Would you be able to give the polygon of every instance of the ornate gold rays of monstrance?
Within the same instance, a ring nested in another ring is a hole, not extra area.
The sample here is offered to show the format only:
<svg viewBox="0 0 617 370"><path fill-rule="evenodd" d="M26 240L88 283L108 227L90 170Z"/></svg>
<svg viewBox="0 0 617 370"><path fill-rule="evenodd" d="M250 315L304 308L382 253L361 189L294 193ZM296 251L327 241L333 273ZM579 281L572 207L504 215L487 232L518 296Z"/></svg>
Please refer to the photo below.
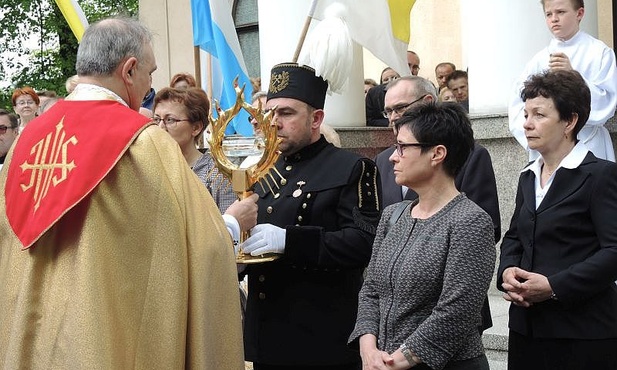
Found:
<svg viewBox="0 0 617 370"><path fill-rule="evenodd" d="M280 140L277 136L277 126L272 123L275 108L267 111L262 109L261 102L256 109L242 99L244 87L239 88L237 77L233 82L236 95L236 101L234 105L225 111L221 110L217 101L213 102L219 115L215 120L210 112L211 136L209 142L211 154L219 171L230 180L234 192L242 199L248 196L248 192L257 181L265 192L264 183L272 192L272 186L279 187L273 175L272 170L282 179L282 175L273 167L280 154L278 148ZM230 121L239 113L241 109L245 109L257 122L257 129L264 137L225 136L225 131ZM236 259L236 263L247 264L267 262L277 259L280 255L272 253L256 256L244 254L241 249ZM248 236L249 232L242 232L240 242L245 241Z"/></svg>

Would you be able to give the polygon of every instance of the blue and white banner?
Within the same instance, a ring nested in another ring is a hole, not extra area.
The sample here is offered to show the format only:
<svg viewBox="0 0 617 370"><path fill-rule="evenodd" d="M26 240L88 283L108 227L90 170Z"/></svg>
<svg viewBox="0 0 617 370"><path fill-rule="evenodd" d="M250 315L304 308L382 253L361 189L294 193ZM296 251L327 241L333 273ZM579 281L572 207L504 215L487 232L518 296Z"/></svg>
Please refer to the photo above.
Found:
<svg viewBox="0 0 617 370"><path fill-rule="evenodd" d="M250 103L252 92L252 87L239 43L237 34L232 16L229 0L191 0L193 35L194 45L211 55L212 64L210 68L206 67L205 58L201 58L202 86L208 86L210 79L212 86L212 98L218 100L222 109L227 109L235 104L236 96L233 85L234 78L238 77L239 86L245 86L244 99ZM228 126L226 134L240 134L246 136L253 136L253 131L248 119L248 113L243 109ZM213 106L213 115L215 115Z"/></svg>

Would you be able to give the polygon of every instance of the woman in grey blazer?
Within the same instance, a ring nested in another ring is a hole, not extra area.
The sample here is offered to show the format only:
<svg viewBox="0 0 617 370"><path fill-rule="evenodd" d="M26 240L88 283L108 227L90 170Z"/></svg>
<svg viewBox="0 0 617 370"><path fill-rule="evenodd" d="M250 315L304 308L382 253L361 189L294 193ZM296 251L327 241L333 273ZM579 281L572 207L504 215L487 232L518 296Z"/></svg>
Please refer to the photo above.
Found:
<svg viewBox="0 0 617 370"><path fill-rule="evenodd" d="M576 136L590 115L590 91L580 74L575 71L549 71L529 77L520 95L525 104L525 131L530 148L538 151L542 156L527 166L520 174L515 210L509 228L502 243L497 285L505 293L504 298L511 302L509 321L509 369L617 369L617 289L614 282L617 277L617 165L595 157Z"/></svg>
<svg viewBox="0 0 617 370"><path fill-rule="evenodd" d="M478 328L481 320L480 313L495 266L494 233L491 217L456 188L454 179L463 166L474 144L471 123L460 105L428 103L406 112L396 123L397 140L396 149L390 157L397 184L407 186L419 195L413 202L393 204L385 209L378 227L366 278L359 295L359 308L355 327L350 337L351 346L359 347L364 369L404 369L415 366L419 369L476 370L489 370Z"/></svg>

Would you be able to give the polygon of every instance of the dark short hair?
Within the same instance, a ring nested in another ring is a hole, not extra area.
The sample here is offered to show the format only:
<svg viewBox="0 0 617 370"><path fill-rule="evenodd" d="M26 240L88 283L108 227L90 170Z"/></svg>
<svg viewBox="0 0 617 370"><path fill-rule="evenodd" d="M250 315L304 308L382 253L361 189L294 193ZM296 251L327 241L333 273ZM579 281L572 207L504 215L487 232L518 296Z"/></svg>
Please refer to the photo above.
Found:
<svg viewBox="0 0 617 370"><path fill-rule="evenodd" d="M459 173L472 150L474 146L473 130L467 114L459 104L448 102L444 103L434 102L421 104L405 112L395 123L395 128L398 133L404 126L411 132L418 142L434 145L445 145L447 152L443 167L446 173L453 178ZM424 153L431 148L425 147L420 149Z"/></svg>
<svg viewBox="0 0 617 370"><path fill-rule="evenodd" d="M522 90L520 96L523 101L541 96L547 99L552 99L556 109L558 111L560 120L570 121L577 115L578 119L573 131L573 140L575 140L577 135L589 118L591 107L591 95L590 90L582 76L576 71L552 71L548 70L544 72L530 76L525 82Z"/></svg>
<svg viewBox="0 0 617 370"><path fill-rule="evenodd" d="M450 82L450 81L462 78L466 78L464 79L468 80L468 74L466 71L460 70L456 70L448 76L446 80L446 87Z"/></svg>
<svg viewBox="0 0 617 370"><path fill-rule="evenodd" d="M195 141L199 140L200 135L209 123L208 118L210 111L210 104L208 96L205 91L200 88L190 87L187 89L177 89L169 87L165 87L157 92L154 99L153 112L161 101L172 101L177 102L185 106L189 121L193 124L201 122L203 123L201 132L195 137Z"/></svg>
<svg viewBox="0 0 617 370"><path fill-rule="evenodd" d="M12 128L14 129L18 127L18 117L16 114L8 112L8 111L4 109L0 109L0 116L7 116L9 119L11 127Z"/></svg>

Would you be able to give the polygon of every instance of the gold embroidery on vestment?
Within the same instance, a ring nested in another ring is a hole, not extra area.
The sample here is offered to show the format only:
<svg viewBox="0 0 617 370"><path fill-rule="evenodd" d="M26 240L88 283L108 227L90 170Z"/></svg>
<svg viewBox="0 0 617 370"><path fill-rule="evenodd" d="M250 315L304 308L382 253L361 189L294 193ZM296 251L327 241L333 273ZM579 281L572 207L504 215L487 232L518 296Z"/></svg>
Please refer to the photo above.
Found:
<svg viewBox="0 0 617 370"><path fill-rule="evenodd" d="M34 211L36 212L39 207L41 202L46 196L51 185L56 186L67 179L68 175L76 166L73 160L68 163L68 144L76 145L78 141L74 135L65 141L66 134L63 124L64 116L61 121L56 125L55 133L49 132L45 138L40 141L31 148L30 154L34 156L34 161L29 164L27 159L20 166L22 173L28 171L32 171L29 184L20 184L22 191L25 192L34 187L34 192L33 196L35 201Z"/></svg>

